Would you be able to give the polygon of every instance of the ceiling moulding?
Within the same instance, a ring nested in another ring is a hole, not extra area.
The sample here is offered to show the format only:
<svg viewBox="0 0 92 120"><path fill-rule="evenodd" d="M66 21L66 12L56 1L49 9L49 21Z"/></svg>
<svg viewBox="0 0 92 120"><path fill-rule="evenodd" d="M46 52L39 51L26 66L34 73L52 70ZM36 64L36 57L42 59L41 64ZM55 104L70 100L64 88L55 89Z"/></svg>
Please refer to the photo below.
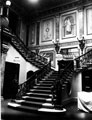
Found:
<svg viewBox="0 0 92 120"><path fill-rule="evenodd" d="M34 16L33 19L35 19L35 17L40 19L41 18L46 17L44 16L54 15L58 13L62 13L61 12L72 8L80 6L79 5L79 0L76 0L65 4L59 5L61 6L53 7L53 8L42 11L39 12L38 15Z"/></svg>
<svg viewBox="0 0 92 120"><path fill-rule="evenodd" d="M82 6L88 4L88 3L92 3L92 0L72 0L74 1L70 2L57 6L50 9L45 10L41 11L39 11L37 15L32 15L34 16L30 19L34 20L38 20L42 18L47 17L52 15L52 16L58 13L61 14L61 13L66 11L70 9L75 9L82 5Z"/></svg>

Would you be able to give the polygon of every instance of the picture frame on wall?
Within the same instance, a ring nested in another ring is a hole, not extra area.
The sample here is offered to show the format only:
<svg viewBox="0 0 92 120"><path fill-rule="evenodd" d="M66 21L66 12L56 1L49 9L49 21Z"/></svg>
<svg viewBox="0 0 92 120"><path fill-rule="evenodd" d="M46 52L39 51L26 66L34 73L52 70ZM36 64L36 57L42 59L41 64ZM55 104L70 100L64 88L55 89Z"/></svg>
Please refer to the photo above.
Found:
<svg viewBox="0 0 92 120"><path fill-rule="evenodd" d="M54 37L54 19L52 18L45 20L42 21L41 28L41 34L42 32L41 37L41 42L46 42L51 41Z"/></svg>
<svg viewBox="0 0 92 120"><path fill-rule="evenodd" d="M54 67L55 67L55 51L53 50L49 50L51 51L40 51L40 55L47 58L48 60L48 57L51 61L51 66Z"/></svg>
<svg viewBox="0 0 92 120"><path fill-rule="evenodd" d="M87 35L92 35L92 8L88 8L86 11L86 18L87 30Z"/></svg>
<svg viewBox="0 0 92 120"><path fill-rule="evenodd" d="M61 30L63 38L72 37L76 36L76 12L72 12L74 13L67 14L62 16L62 20L61 25L62 23L62 29Z"/></svg>

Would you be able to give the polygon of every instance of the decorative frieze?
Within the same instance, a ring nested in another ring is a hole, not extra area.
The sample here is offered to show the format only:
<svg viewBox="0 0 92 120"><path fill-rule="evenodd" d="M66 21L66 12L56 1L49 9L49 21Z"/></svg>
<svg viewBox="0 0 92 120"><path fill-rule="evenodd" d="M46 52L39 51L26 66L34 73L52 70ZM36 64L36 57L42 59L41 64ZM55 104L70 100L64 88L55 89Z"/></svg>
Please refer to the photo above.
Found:
<svg viewBox="0 0 92 120"><path fill-rule="evenodd" d="M68 2L64 4L62 4L58 6L45 11L40 12L40 17L38 13L38 16L34 16L33 21L36 19L40 19L44 17L54 15L58 13L60 13L67 10L72 9L79 6L80 4L79 0L75 0L77 1ZM92 0L89 0L90 1ZM86 1L87 1L87 0L86 0Z"/></svg>
<svg viewBox="0 0 92 120"><path fill-rule="evenodd" d="M45 20L42 21L41 30L41 42L45 42L50 41L53 39L54 35L54 19L52 17L51 19Z"/></svg>

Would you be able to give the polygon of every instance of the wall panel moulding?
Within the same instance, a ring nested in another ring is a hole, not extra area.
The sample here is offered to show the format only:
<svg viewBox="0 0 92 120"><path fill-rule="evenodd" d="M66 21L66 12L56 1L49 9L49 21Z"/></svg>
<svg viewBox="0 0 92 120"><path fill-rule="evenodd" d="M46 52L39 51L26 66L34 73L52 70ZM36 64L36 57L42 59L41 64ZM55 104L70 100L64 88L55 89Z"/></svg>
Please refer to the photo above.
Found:
<svg viewBox="0 0 92 120"><path fill-rule="evenodd" d="M54 45L50 44L52 45L48 44L50 45L46 45L40 46L40 49L52 48L54 48Z"/></svg>

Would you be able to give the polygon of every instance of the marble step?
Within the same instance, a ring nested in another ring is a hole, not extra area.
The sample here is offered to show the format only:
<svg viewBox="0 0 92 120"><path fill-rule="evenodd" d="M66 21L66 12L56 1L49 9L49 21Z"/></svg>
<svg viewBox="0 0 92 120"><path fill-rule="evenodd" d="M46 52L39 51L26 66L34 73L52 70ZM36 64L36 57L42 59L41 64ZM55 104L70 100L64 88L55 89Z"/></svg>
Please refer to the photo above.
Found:
<svg viewBox="0 0 92 120"><path fill-rule="evenodd" d="M30 92L26 93L27 96L31 96L32 97L33 96L38 97L51 98L52 96L52 94L48 94L44 93L46 94L42 93L37 93Z"/></svg>
<svg viewBox="0 0 92 120"><path fill-rule="evenodd" d="M19 104L26 106L35 107L35 105L38 109L38 107L41 108L39 107L49 108L53 108L55 106L50 103L42 102L27 101L25 100L13 100L15 101L11 101L16 103Z"/></svg>
<svg viewBox="0 0 92 120"><path fill-rule="evenodd" d="M44 102L52 102L52 99L50 98L38 97L25 96L22 96L23 101L24 100L31 101Z"/></svg>

